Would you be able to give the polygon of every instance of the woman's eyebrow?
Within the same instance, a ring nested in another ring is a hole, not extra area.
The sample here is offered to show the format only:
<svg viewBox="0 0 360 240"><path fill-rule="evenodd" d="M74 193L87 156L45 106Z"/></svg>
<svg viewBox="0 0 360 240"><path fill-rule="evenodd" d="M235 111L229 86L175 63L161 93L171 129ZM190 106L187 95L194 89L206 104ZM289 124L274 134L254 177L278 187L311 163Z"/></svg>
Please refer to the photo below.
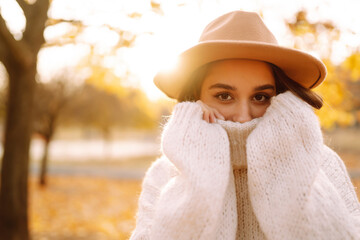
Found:
<svg viewBox="0 0 360 240"><path fill-rule="evenodd" d="M220 88L226 89L229 90L233 90L233 91L237 90L237 88L233 86L221 83L217 83L215 84L210 86L209 89Z"/></svg>
<svg viewBox="0 0 360 240"><path fill-rule="evenodd" d="M262 85L254 88L255 91L259 91L269 89L275 90L275 86L270 84L264 84L266 85Z"/></svg>

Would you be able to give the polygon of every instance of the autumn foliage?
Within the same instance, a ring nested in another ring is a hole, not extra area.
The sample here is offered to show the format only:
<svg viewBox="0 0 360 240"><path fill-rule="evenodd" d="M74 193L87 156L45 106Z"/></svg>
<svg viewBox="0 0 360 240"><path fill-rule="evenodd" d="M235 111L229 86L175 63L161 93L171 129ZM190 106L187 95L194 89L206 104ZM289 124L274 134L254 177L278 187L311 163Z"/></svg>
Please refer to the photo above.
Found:
<svg viewBox="0 0 360 240"><path fill-rule="evenodd" d="M327 130L332 129L338 126L343 127L351 126L359 123L360 118L359 109L359 104L356 103L356 96L360 88L360 56L359 52L355 51L343 61L340 63L335 64L333 60L333 47L335 42L339 40L342 31L334 24L330 21L323 21L313 22L308 19L306 10L297 11L296 17L294 21L287 21L288 27L294 38L294 47L311 52L317 52L320 56L325 64L328 72L327 76L324 82L314 90L324 99L324 105L322 109L317 112L322 127Z"/></svg>
<svg viewBox="0 0 360 240"><path fill-rule="evenodd" d="M137 202L140 191L140 187L141 181L121 180L108 179L104 178L59 176L51 176L49 179L49 186L46 188L39 187L35 178L30 178L30 190L31 194L30 205L30 231L34 240L41 239L76 239L99 240L124 240L129 238L129 235L135 225L135 212L137 208Z"/></svg>

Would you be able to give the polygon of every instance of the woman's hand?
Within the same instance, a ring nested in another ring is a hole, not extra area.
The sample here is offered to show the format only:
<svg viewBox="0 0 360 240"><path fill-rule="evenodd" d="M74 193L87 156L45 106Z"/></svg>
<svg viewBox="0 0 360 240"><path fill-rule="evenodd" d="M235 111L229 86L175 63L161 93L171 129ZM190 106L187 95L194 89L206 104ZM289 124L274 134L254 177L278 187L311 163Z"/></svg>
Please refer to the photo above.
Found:
<svg viewBox="0 0 360 240"><path fill-rule="evenodd" d="M203 120L204 120L209 123L216 123L216 119L226 120L225 119L222 115L221 115L219 111L214 108L210 107L204 103L200 100L199 99L196 103L200 105L202 109L203 113Z"/></svg>

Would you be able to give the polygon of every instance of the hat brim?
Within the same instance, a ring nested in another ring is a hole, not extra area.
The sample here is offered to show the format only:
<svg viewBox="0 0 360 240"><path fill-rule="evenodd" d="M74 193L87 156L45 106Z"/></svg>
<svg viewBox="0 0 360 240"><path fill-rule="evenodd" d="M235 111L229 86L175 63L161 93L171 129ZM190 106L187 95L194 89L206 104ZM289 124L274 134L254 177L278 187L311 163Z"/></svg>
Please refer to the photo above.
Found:
<svg viewBox="0 0 360 240"><path fill-rule="evenodd" d="M154 84L169 97L177 99L193 72L200 67L208 63L219 60L232 59L246 59L263 61L271 63L282 69L286 75L306 88L314 88L320 85L326 77L326 67L319 59L305 52L294 49L282 47L278 45L265 43L240 41L208 41L199 44L183 52L179 57L177 67L172 71L163 71L158 73L154 78Z"/></svg>

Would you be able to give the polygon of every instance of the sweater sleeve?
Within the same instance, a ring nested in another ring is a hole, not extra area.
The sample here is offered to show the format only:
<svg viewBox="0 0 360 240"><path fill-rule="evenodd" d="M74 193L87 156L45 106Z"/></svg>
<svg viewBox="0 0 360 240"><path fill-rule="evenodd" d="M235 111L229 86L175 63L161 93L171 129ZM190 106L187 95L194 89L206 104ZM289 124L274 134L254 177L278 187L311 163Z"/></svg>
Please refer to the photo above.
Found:
<svg viewBox="0 0 360 240"><path fill-rule="evenodd" d="M139 198L138 206L138 210L136 218L136 227L131 236L129 240L145 240L150 239L150 231L154 213L154 209L157 204L160 193L163 187L170 179L178 174L176 169L168 160L165 156L163 156L156 160L150 167L146 173L142 185L142 191Z"/></svg>
<svg viewBox="0 0 360 240"><path fill-rule="evenodd" d="M359 239L360 235L357 214L356 216L358 202L351 189L349 179L346 173L337 165L334 171L341 175L338 179L328 179L334 176L332 172L324 168L323 163L329 161L337 161L334 154L330 153L328 148L324 146L321 131L318 120L311 107L290 92L286 92L273 98L272 102L262 119L249 137L247 142L248 174L248 180L251 203L260 225L268 239ZM350 196L344 199L343 187Z"/></svg>
<svg viewBox="0 0 360 240"><path fill-rule="evenodd" d="M171 179L164 187L160 193L158 202L154 212L154 217L151 226L150 239L163 240L174 239L178 240L183 239L204 239L208 240L215 239L220 219L225 193L229 182L229 178L231 170L229 144L226 132L219 124L210 124L203 120L201 107L197 103L184 102L176 105L173 114L165 128L162 137L162 150L165 156L172 162L179 172L179 174Z"/></svg>
<svg viewBox="0 0 360 240"><path fill-rule="evenodd" d="M325 156L321 164L321 167L329 180L336 189L339 194L345 203L348 209L352 215L356 217L360 222L360 205L353 184L352 184L344 163L337 153L328 147L324 145L324 150Z"/></svg>

